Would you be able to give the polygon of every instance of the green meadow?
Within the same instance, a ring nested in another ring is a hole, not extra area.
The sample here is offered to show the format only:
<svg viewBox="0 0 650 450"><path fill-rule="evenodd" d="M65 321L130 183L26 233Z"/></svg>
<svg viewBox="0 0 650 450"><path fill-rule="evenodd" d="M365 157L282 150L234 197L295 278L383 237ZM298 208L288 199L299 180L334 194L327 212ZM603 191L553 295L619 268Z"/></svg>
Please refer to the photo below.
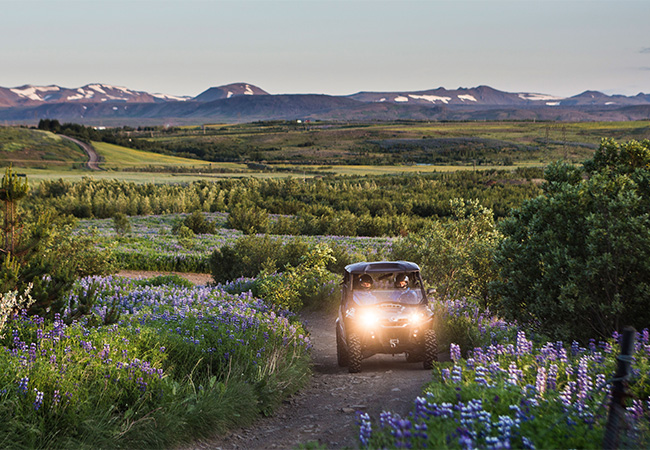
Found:
<svg viewBox="0 0 650 450"><path fill-rule="evenodd" d="M98 179L116 179L141 183L182 183L201 180L247 177L272 178L325 176L394 175L472 170L488 170L542 167L551 162L561 160L577 164L591 157L603 138L613 138L620 141L650 139L650 121L574 123L536 122L416 122L374 123L304 123L279 121L231 125L215 124L198 127L150 128L139 130L112 129L95 132L92 143L101 159L101 171L90 171L84 166L87 156L78 146L50 132L18 127L0 127L0 162L16 167L34 181L61 178L72 181L88 176Z"/></svg>

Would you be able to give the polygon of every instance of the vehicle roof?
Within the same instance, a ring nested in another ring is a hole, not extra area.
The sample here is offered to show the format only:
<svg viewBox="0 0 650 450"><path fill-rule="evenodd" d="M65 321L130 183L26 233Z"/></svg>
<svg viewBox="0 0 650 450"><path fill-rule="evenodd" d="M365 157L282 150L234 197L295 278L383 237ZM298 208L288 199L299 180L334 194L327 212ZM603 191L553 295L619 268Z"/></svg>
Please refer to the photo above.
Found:
<svg viewBox="0 0 650 450"><path fill-rule="evenodd" d="M362 262L351 264L345 267L345 270L349 273L357 274L368 273L395 272L410 272L419 271L420 269L418 265L412 262L404 261L381 261L379 262Z"/></svg>

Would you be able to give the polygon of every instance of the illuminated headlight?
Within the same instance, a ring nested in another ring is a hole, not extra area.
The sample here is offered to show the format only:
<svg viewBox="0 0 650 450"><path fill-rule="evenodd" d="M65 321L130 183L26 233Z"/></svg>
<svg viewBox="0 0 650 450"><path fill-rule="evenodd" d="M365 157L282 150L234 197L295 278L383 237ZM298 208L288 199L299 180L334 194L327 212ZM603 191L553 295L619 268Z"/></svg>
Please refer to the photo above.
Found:
<svg viewBox="0 0 650 450"><path fill-rule="evenodd" d="M409 322L412 324L417 324L421 323L425 320L425 316L423 312L413 312L409 317Z"/></svg>
<svg viewBox="0 0 650 450"><path fill-rule="evenodd" d="M378 315L375 311L371 310L365 310L360 313L360 320L361 324L365 327L371 327L375 325L378 321L379 319Z"/></svg>

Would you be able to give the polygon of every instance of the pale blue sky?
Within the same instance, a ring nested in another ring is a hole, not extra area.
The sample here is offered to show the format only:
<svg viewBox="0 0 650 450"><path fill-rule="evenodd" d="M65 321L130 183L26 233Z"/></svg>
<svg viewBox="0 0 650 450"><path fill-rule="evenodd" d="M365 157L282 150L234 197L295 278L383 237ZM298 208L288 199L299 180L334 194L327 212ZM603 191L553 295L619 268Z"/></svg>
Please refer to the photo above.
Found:
<svg viewBox="0 0 650 450"><path fill-rule="evenodd" d="M252 83L273 94L298 93L351 94L362 90L379 91L410 91L444 87L451 89L484 85L511 92L537 92L568 97L589 89L628 95L650 91L650 0L522 0L376 1L366 0L330 1L307 0L295 1L145 0L0 0L0 87L55 84L71 88L97 82L152 92L195 96L209 87L243 81Z"/></svg>

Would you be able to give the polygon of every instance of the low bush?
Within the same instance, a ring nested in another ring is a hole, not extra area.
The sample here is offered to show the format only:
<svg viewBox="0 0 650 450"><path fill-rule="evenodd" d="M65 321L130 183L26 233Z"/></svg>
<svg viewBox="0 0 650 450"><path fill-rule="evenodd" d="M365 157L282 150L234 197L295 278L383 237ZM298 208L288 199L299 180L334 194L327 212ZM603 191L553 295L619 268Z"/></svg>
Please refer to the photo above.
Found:
<svg viewBox="0 0 650 450"><path fill-rule="evenodd" d="M190 230L195 234L215 234L216 230L216 223L207 219L204 214L199 211L195 211L184 218L182 222L175 224L171 231L175 234L179 234L179 231L184 227Z"/></svg>
<svg viewBox="0 0 650 450"><path fill-rule="evenodd" d="M322 295L323 287L331 281L331 276L327 269L327 264L333 259L330 248L325 245L319 244L304 255L296 267L289 265L280 273L274 272L272 267L266 268L262 271L255 284L255 292L271 303L279 307L293 311L299 311L303 306L305 301Z"/></svg>

